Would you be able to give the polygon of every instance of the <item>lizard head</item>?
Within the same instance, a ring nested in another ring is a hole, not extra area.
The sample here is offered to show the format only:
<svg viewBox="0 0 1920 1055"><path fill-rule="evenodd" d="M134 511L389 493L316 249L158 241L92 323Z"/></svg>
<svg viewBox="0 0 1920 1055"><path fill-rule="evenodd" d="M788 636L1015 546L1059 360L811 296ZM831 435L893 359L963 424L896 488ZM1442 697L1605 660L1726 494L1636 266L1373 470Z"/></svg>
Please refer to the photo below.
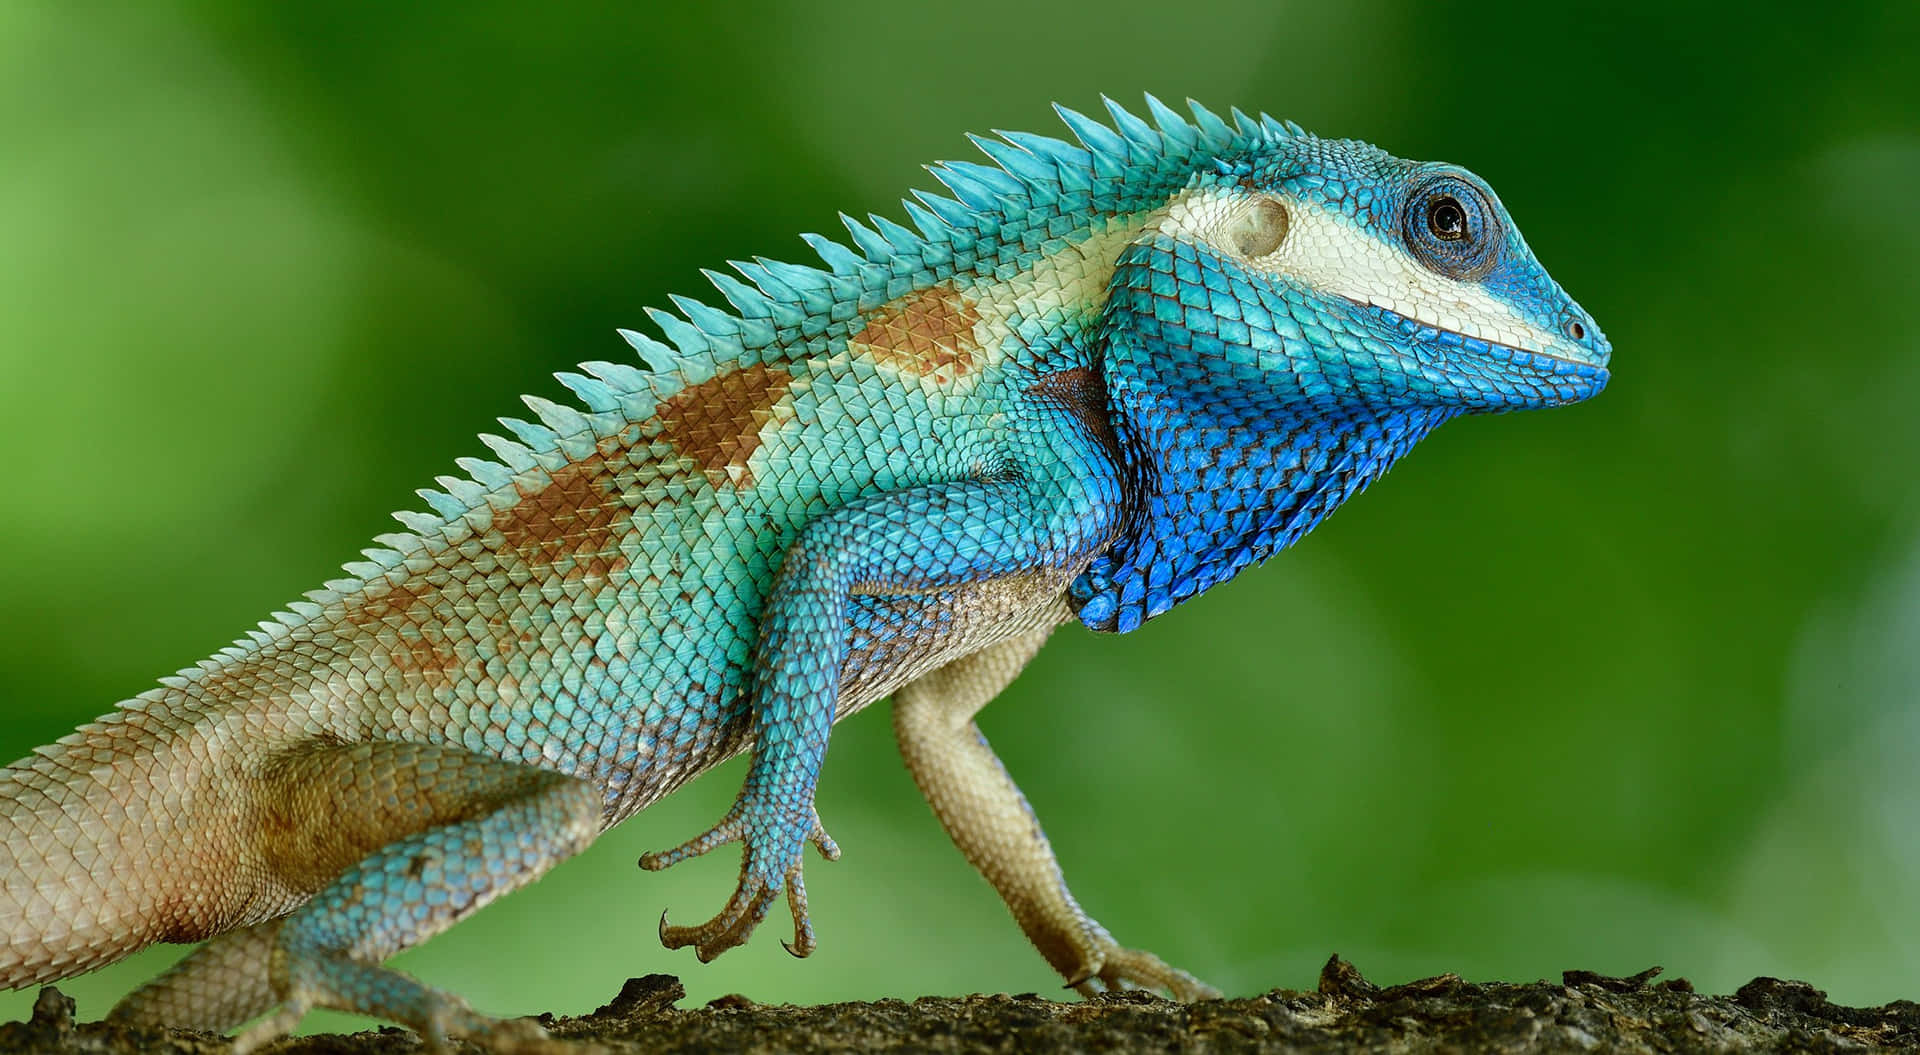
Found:
<svg viewBox="0 0 1920 1055"><path fill-rule="evenodd" d="M1488 185L1458 166L1405 161L1361 142L1317 139L1281 122L1234 113L1234 128L1196 106L1192 125L1149 98L1159 130L1113 106L1117 133L1105 133L1072 113L1063 114L1100 161L1125 147L1147 157L1160 146L1161 195L1115 256L1095 340L1129 493L1128 526L1069 590L1082 622L1095 629L1126 631L1295 542L1331 511L1379 476L1431 429L1456 414L1551 406L1588 398L1606 385L1610 345L1594 321L1545 271Z"/></svg>
<svg viewBox="0 0 1920 1055"><path fill-rule="evenodd" d="M1593 319L1545 272L1490 187L1457 165L1403 161L1363 142L1320 139L1298 132L1254 143L1242 154L1211 159L1170 202L1163 216L1119 260L1108 326L1150 329L1154 357L1189 358L1186 368L1254 375L1290 402L1496 411L1577 402L1605 387L1610 346Z"/></svg>

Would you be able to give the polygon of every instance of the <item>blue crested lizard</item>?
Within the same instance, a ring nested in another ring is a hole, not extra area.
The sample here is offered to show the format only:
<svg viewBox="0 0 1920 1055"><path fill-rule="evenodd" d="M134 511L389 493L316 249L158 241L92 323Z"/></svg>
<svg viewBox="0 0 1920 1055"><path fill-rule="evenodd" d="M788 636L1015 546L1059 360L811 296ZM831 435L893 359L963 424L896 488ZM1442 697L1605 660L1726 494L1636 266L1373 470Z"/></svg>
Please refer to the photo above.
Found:
<svg viewBox="0 0 1920 1055"><path fill-rule="evenodd" d="M693 926L660 923L662 940L708 959L743 942L784 893L794 922L793 953L811 951L802 851L840 854L814 810L815 788L834 721L890 694L900 751L943 825L1052 966L1084 993L1139 984L1195 999L1211 990L1149 953L1122 946L1077 905L1026 802L972 721L1062 622L1124 633L1287 546L1451 416L1573 403L1603 388L1610 348L1596 324L1543 270L1487 185L1456 166L1400 161L1365 143L1319 139L1268 117L1180 115L1149 97L1149 121L1111 105L1111 125L1060 110L1077 143L1017 132L973 140L994 164L948 162L931 170L950 192L906 202L912 225L846 219L850 245L808 235L823 267L758 260L707 275L729 307L681 298L651 316L667 342L627 332L640 363L591 362L559 377L576 400L526 399L537 421L507 420L489 458L467 458L361 560L230 647L0 771L0 985L19 987L88 971L156 941L208 943L114 1008L114 1018L225 1030L259 1017L242 1048L280 1036L314 1006L362 1012L411 1025L438 1051L459 1035L505 1050L543 1050L550 1042L531 1022L493 1020L381 963L578 851L607 829L737 752L752 756L738 800L710 831L640 862L656 870L736 841L744 848L737 889L715 917Z"/></svg>

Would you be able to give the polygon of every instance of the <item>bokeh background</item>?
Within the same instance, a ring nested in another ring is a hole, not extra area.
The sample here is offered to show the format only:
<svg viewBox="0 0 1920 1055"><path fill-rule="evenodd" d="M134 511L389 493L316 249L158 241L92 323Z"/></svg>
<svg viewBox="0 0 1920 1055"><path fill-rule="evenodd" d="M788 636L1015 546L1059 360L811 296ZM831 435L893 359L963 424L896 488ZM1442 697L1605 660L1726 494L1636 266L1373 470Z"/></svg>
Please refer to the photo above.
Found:
<svg viewBox="0 0 1920 1055"><path fill-rule="evenodd" d="M486 429L526 391L559 396L551 371L625 352L614 332L674 292L704 294L696 268L758 253L806 261L798 231L837 231L836 210L893 215L926 160L972 155L960 134L995 127L1061 132L1048 101L1094 110L1103 91L1139 108L1140 92L1265 110L1410 156L1460 161L1490 178L1551 270L1599 319L1616 346L1614 385L1587 406L1452 424L1291 553L1124 639L1066 629L982 721L1048 825L1079 896L1116 933L1237 993L1310 985L1332 951L1388 982L1442 972L1522 981L1576 967L1626 973L1657 963L1721 992L1763 973L1807 979L1854 1004L1920 997L1920 336L1920 245L1910 222L1920 175L1920 4L1835 2L1728 10L1680 3L1189 2L714 5L710 6L327 3L0 5L0 754L14 758L219 646L332 573ZM731 852L653 876L633 861L706 827L733 797L739 767L716 773L400 964L497 1012L590 1010L632 973L675 971L698 1001L736 990L763 1002L1057 989L1058 982L938 830L897 760L879 707L837 730L819 806L847 856L809 869L820 952L801 963L782 952L780 912L749 945L705 967L656 943L658 913L703 919L731 890ZM179 953L163 948L67 985L89 1017ZM31 993L0 997L0 1016L24 1015Z"/></svg>

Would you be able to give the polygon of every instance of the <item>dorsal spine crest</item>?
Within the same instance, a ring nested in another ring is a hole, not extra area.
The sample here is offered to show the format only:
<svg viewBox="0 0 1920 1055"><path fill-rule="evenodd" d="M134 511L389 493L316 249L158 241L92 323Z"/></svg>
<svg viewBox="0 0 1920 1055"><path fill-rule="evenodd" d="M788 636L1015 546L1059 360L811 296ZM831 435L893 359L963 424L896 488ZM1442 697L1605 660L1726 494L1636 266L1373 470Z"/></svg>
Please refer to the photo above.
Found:
<svg viewBox="0 0 1920 1055"><path fill-rule="evenodd" d="M577 459L592 455L599 439L651 415L662 401L731 367L760 363L773 354L815 354L823 341L845 339L856 320L952 271L982 269L999 279L1015 272L1021 252L1058 250L1101 217L1131 213L1179 186L1210 156L1235 154L1301 132L1296 125L1231 109L1226 120L1190 100L1191 120L1147 95L1150 123L1103 95L1111 124L1057 104L1054 109L1077 143L1031 132L1003 131L967 137L992 164L961 160L938 163L927 169L952 196L919 190L902 204L913 228L872 213L864 221L840 213L849 245L815 233L802 236L825 269L763 258L728 263L741 279L715 270L702 271L731 311L683 295L668 298L674 310L645 309L665 342L628 328L617 330L639 363L592 361L555 375L585 410L538 396L525 397L536 420L499 419L512 438L481 434L494 460L468 457L455 461L466 477L443 476L419 494L430 510L394 513L404 531L379 535L362 560L344 566L351 579L337 579L280 612L233 646L242 653L319 616L324 606L389 574L431 568L428 541L473 528Z"/></svg>

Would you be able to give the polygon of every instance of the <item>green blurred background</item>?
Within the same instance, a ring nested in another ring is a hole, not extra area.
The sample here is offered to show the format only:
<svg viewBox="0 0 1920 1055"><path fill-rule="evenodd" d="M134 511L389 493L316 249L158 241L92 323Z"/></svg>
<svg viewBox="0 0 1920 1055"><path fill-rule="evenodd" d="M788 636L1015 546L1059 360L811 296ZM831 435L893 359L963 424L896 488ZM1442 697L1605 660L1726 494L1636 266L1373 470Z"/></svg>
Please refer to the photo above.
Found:
<svg viewBox="0 0 1920 1055"><path fill-rule="evenodd" d="M1657 963L1721 992L1761 973L1806 978L1853 1004L1920 997L1920 484L1919 242L1911 226L1920 172L1920 5L1829 3L1723 9L1676 4L1114 3L1073 8L984 0L967 4L719 5L705 12L491 3L0 5L0 690L2 755L14 758L219 646L336 570L426 484L527 391L558 396L551 371L625 353L614 332L675 291L711 297L695 269L755 253L808 260L797 232L837 230L835 210L891 214L926 160L971 154L960 133L997 127L1059 132L1049 100L1093 110L1102 91L1138 107L1141 92L1272 111L1318 131L1468 165L1493 182L1541 256L1615 341L1614 386L1588 406L1451 425L1294 551L1123 640L1066 629L982 722L1041 814L1083 902L1115 931L1237 994L1308 985L1332 951L1390 982L1443 971L1521 981L1576 967L1626 973ZM658 913L702 919L730 892L731 852L652 876L634 858L700 831L729 803L741 774L731 766L611 834L585 856L399 962L494 1012L590 1010L632 973L677 972L697 1001L735 990L766 1002L1057 988L1058 982L938 830L897 760L879 708L837 730L819 806L847 856L809 869L820 952L800 963L779 948L781 921L709 967L657 945ZM178 952L164 948L66 986L90 1018Z"/></svg>

